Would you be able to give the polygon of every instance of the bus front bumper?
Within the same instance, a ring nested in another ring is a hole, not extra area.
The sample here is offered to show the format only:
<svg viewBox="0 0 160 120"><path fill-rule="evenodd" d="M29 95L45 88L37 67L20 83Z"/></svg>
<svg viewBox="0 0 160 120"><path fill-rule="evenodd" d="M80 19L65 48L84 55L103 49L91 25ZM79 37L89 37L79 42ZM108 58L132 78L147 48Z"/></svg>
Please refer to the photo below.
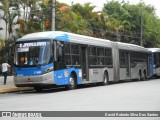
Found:
<svg viewBox="0 0 160 120"><path fill-rule="evenodd" d="M53 71L51 72L49 72L49 73L37 76L14 76L14 82L15 86L20 87L32 87L40 85L44 86L45 85L54 85L55 83L54 79L54 75Z"/></svg>

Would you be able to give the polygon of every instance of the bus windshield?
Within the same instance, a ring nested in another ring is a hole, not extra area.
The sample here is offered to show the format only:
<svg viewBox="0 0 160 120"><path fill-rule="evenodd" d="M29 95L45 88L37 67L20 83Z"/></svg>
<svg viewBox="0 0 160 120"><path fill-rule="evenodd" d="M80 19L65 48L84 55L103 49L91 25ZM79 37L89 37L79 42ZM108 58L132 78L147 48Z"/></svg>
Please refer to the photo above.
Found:
<svg viewBox="0 0 160 120"><path fill-rule="evenodd" d="M47 64L49 63L51 55L50 42L48 41L42 41L38 42L36 41L34 42L29 42L17 43L16 46L14 59L14 63L15 65L20 67L21 65L21 67L28 66L37 66Z"/></svg>

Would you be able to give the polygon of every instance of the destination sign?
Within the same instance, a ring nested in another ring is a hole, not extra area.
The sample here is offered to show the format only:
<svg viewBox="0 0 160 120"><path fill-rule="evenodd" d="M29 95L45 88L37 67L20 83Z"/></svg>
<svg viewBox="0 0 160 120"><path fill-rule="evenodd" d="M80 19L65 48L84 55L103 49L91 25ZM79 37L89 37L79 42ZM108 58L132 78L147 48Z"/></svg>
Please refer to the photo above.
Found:
<svg viewBox="0 0 160 120"><path fill-rule="evenodd" d="M25 48L33 46L46 46L46 42L31 42L29 43L23 43L19 44L20 49L21 48Z"/></svg>

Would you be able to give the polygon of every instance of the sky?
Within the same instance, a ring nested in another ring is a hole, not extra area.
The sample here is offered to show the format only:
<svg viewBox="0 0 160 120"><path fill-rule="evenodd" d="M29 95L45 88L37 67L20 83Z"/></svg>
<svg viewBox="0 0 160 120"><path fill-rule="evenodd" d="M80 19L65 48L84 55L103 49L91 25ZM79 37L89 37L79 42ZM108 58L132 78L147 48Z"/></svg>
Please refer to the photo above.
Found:
<svg viewBox="0 0 160 120"><path fill-rule="evenodd" d="M78 3L83 4L89 2L93 4L93 5L97 7L96 9L98 10L102 10L100 9L102 8L104 3L107 3L107 1L111 1L112 0L56 0L60 2L67 3L69 5L71 5L72 1L74 2L72 3ZM160 19L160 0L142 0L147 4L145 5L150 5L154 6L154 7L156 10L156 15L159 16ZM136 4L139 3L140 0L124 0L124 1L128 2L127 1L132 4Z"/></svg>

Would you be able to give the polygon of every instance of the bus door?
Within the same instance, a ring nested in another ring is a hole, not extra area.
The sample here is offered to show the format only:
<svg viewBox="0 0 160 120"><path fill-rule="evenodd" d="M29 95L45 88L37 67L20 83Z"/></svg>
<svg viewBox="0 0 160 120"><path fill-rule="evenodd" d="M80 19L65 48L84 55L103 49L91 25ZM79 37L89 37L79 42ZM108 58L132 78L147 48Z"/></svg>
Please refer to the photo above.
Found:
<svg viewBox="0 0 160 120"><path fill-rule="evenodd" d="M147 67L148 75L151 76L153 75L153 53L151 52L150 51L147 55Z"/></svg>
<svg viewBox="0 0 160 120"><path fill-rule="evenodd" d="M82 79L88 81L89 81L89 71L88 58L89 60L88 55L88 46L82 45L80 45L80 58L81 56L80 60L81 58L81 63L82 75Z"/></svg>
<svg viewBox="0 0 160 120"><path fill-rule="evenodd" d="M131 69L130 58L130 54L127 50L126 55L126 73L127 77L131 77Z"/></svg>
<svg viewBox="0 0 160 120"><path fill-rule="evenodd" d="M116 81L120 80L120 70L119 57L119 51L118 44L113 42L112 45L112 51L113 65L113 80Z"/></svg>

